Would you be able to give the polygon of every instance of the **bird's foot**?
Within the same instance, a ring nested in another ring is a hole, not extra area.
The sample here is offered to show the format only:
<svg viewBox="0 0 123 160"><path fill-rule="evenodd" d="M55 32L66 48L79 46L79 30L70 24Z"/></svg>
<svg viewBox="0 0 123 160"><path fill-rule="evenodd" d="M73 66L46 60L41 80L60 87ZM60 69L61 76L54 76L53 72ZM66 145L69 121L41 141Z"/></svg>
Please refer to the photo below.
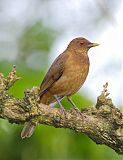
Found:
<svg viewBox="0 0 123 160"><path fill-rule="evenodd" d="M60 101L58 97L56 96L58 95L54 95L55 98L61 110L61 114L65 114L66 116L65 110Z"/></svg>
<svg viewBox="0 0 123 160"><path fill-rule="evenodd" d="M60 105L61 114L64 114L66 116L65 108L63 106L61 107Z"/></svg>
<svg viewBox="0 0 123 160"><path fill-rule="evenodd" d="M78 107L73 106L74 109L79 112L80 111Z"/></svg>
<svg viewBox="0 0 123 160"><path fill-rule="evenodd" d="M78 107L74 107L75 110L80 114L81 114L81 112Z"/></svg>
<svg viewBox="0 0 123 160"><path fill-rule="evenodd" d="M72 105L77 112L81 114L81 112L74 102L72 100L70 97L67 97L68 100Z"/></svg>

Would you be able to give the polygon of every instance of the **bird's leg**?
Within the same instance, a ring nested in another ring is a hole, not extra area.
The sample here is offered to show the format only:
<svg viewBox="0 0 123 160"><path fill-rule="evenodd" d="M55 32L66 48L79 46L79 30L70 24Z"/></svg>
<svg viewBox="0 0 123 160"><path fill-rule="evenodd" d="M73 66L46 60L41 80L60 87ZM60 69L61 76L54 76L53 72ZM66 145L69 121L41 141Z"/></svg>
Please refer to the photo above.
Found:
<svg viewBox="0 0 123 160"><path fill-rule="evenodd" d="M58 95L54 95L54 97L56 100L58 104L62 110L63 112L65 110L60 101L58 97L56 96Z"/></svg>
<svg viewBox="0 0 123 160"><path fill-rule="evenodd" d="M67 96L68 101L71 103L74 108L75 109L79 111L80 113L80 110L78 108L69 96Z"/></svg>

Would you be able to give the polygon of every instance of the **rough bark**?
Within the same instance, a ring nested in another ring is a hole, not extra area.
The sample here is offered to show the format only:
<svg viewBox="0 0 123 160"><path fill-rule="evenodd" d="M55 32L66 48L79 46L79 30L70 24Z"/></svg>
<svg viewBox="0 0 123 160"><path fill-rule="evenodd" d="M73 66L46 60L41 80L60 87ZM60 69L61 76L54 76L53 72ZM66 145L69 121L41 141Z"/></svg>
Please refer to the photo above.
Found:
<svg viewBox="0 0 123 160"><path fill-rule="evenodd" d="M89 137L98 144L104 144L110 147L120 154L123 154L123 115L121 111L117 108L116 108L112 102L112 100L108 97L109 93L107 93L107 88L108 84L107 83L103 86L103 90L101 94L97 99L97 103L96 104L78 112L78 110L73 109L65 110L64 112L57 108L52 108L49 106L43 104L39 104L38 101L39 97L38 96L38 91L39 91L37 87L34 87L30 90L26 90L25 93L25 97L22 99L18 99L8 93L7 91L16 81L20 79L16 74L16 67L14 66L12 70L9 74L8 77L5 78L1 72L0 77L0 118L6 119L11 123L22 124L28 121L32 121L32 123L37 124L43 124L53 126L57 128L68 128L73 130L77 132L85 133Z"/></svg>

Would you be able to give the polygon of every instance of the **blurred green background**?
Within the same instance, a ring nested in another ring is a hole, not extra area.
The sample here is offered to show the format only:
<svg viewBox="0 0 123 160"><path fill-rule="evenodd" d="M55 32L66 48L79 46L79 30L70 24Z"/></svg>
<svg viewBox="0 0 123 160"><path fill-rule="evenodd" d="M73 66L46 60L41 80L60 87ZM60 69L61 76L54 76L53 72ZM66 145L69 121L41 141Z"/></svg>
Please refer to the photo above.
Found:
<svg viewBox="0 0 123 160"><path fill-rule="evenodd" d="M97 0L93 1L87 0L87 2L78 0L76 2L72 0L67 2L64 0L59 1L55 0L21 0L23 1L15 0L11 1L7 0L0 0L0 51L0 72L4 73L4 75L7 75L11 69L14 63L17 67L17 75L23 78L17 82L9 91L17 97L22 98L25 89L35 86L39 86L49 66L58 53L64 50L64 47L59 45L60 43L64 44L71 37L84 35L93 39L98 39L98 36L111 25L114 24L114 18L120 7L121 3L119 0L105 1ZM86 135L75 133L73 131L66 129L60 129L48 126L41 125L37 127L34 134L31 138L23 140L20 137L20 133L23 126L19 126L14 124L10 124L6 121L1 119L0 122L0 160L72 160L123 160L122 156L118 155L111 149L103 145L97 145L90 139ZM95 102L90 98L89 92L85 89L73 96L73 98L79 108L92 105ZM70 106L66 100L62 100L65 107ZM59 50L60 46L63 50Z"/></svg>

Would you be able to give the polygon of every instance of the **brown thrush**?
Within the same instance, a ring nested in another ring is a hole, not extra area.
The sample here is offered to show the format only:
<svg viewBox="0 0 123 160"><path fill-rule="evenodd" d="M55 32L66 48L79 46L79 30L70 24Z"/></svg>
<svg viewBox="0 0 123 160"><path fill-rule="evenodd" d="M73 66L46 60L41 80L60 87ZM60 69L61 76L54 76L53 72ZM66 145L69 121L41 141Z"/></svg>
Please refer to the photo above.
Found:
<svg viewBox="0 0 123 160"><path fill-rule="evenodd" d="M77 109L76 105L74 103L70 97L79 90L85 81L89 71L89 66L90 64L88 54L87 55L88 51L91 47L99 46L98 45L97 43L92 43L86 39L79 37L81 38L76 38L71 41L65 51L56 58L49 69L42 82L40 88L39 97L40 95L40 102L38 103L42 103L48 105L55 103L53 102L58 102L58 103L62 109L64 109L63 108L60 102L61 99L66 96L70 103ZM35 127L31 122L28 122L22 131L21 136L23 138L30 137L32 134Z"/></svg>

